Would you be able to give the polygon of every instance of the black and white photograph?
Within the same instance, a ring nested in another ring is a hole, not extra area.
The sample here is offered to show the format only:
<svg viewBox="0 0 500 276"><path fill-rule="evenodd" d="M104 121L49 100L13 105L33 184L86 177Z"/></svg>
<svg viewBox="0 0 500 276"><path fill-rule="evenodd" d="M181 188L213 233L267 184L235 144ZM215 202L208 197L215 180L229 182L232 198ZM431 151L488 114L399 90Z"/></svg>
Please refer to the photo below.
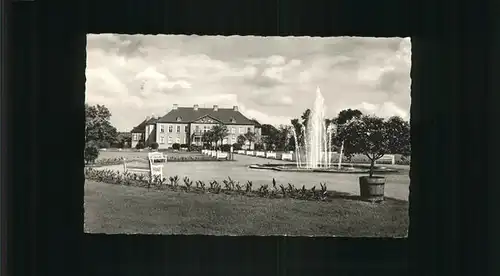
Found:
<svg viewBox="0 0 500 276"><path fill-rule="evenodd" d="M410 157L410 99L411 38L339 37L298 37L88 34L87 39L84 170L85 177L84 228L85 233L247 236L406 237L409 223L408 208Z"/></svg>

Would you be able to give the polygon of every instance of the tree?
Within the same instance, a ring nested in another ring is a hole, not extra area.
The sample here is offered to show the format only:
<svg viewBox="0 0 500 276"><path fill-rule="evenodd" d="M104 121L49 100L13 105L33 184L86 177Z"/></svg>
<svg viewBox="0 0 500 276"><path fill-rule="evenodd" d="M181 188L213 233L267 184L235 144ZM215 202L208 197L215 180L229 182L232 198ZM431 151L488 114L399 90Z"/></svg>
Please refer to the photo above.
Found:
<svg viewBox="0 0 500 276"><path fill-rule="evenodd" d="M356 109L346 109L341 111L340 111L336 119L334 119L335 123L338 125L343 125L355 118L359 119L363 116L362 112Z"/></svg>
<svg viewBox="0 0 500 276"><path fill-rule="evenodd" d="M246 139L245 135L241 134L237 137L237 143L243 145L245 144L246 140Z"/></svg>
<svg viewBox="0 0 500 276"><path fill-rule="evenodd" d="M391 150L390 154L400 154L406 157L410 156L411 152L410 126L408 122L398 116L394 116L389 118L386 122L387 128L387 133L389 141L389 147Z"/></svg>
<svg viewBox="0 0 500 276"><path fill-rule="evenodd" d="M110 122L111 114L108 108L103 105L90 106L87 104L85 104L85 142L87 143L91 141L98 143L105 142L112 144L114 144L118 142L117 138L118 134L116 128L112 126Z"/></svg>
<svg viewBox="0 0 500 276"><path fill-rule="evenodd" d="M94 163L97 158L99 155L99 150L97 146L93 141L86 143L84 150L84 159L86 164Z"/></svg>
<svg viewBox="0 0 500 276"><path fill-rule="evenodd" d="M214 137L214 133L210 130L211 131L204 132L201 139L202 139L202 142L206 145L208 144L211 149L212 147L212 143L213 143L215 139Z"/></svg>
<svg viewBox="0 0 500 276"><path fill-rule="evenodd" d="M301 116L302 121L302 125L304 125L307 130L309 119L309 117L311 113L311 110L310 109L306 109L302 115Z"/></svg>
<svg viewBox="0 0 500 276"><path fill-rule="evenodd" d="M246 137L246 141L247 141L251 144L256 141L256 137L257 138L255 133L248 131L248 132L244 134L245 139Z"/></svg>
<svg viewBox="0 0 500 276"><path fill-rule="evenodd" d="M291 122L293 128L297 136L297 140L299 144L300 145L304 145L304 139L302 131L302 126L298 119L292 119ZM295 144L295 139L294 141L294 146Z"/></svg>
<svg viewBox="0 0 500 276"><path fill-rule="evenodd" d="M222 124L219 124L215 126L209 131L213 133L213 138L216 144L217 147L219 141L220 142L222 143L224 138L226 138L229 134L229 132L226 126Z"/></svg>
<svg viewBox="0 0 500 276"><path fill-rule="evenodd" d="M265 143L268 148L277 147L280 143L279 138L280 140L280 134L279 130L275 127L271 125L267 124L263 124L261 128L262 130L262 136L264 136L263 142Z"/></svg>
<svg viewBox="0 0 500 276"><path fill-rule="evenodd" d="M337 133L332 138L332 143L336 148L340 148L341 154L339 158L339 167L342 161L342 157L346 156L349 160L353 153L353 152L346 148L345 143L350 139L356 137L350 137L350 133L345 131L347 126L354 120L358 120L363 116L362 112L356 109L347 109L340 111L337 117L331 120L335 124L337 129Z"/></svg>
<svg viewBox="0 0 500 276"><path fill-rule="evenodd" d="M395 118L392 118L386 121L382 118L374 116L362 116L361 119L356 119L347 124L345 128L346 138L345 147L346 151L353 153L358 153L363 154L369 158L370 162L370 171L369 176L372 177L374 169L375 161L381 158L385 154L392 152L401 150L402 146L406 137L399 135L394 135L397 131L390 129L399 123L399 119Z"/></svg>

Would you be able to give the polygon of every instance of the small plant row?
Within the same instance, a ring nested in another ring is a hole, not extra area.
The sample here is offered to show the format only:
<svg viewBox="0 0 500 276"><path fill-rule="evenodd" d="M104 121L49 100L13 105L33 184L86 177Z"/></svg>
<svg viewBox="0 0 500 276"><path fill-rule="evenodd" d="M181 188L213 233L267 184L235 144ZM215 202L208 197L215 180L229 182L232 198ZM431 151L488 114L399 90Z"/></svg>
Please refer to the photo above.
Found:
<svg viewBox="0 0 500 276"><path fill-rule="evenodd" d="M248 181L243 184L234 180L229 177L220 182L216 180L208 181L195 181L185 177L181 179L179 176L173 176L161 179L157 176L151 182L149 177L144 174L130 173L122 173L111 170L98 170L91 168L85 168L85 179L111 184L140 187L150 189L180 191L188 192L237 195L253 197L272 198L289 198L305 200L322 201L329 201L333 198L333 193L327 190L326 183L320 183L318 188L315 186L310 189L306 189L304 184L302 187L296 187L289 183L286 185L278 184L274 178L272 179L271 186L264 184L255 190L252 181ZM181 183L185 185L178 185Z"/></svg>

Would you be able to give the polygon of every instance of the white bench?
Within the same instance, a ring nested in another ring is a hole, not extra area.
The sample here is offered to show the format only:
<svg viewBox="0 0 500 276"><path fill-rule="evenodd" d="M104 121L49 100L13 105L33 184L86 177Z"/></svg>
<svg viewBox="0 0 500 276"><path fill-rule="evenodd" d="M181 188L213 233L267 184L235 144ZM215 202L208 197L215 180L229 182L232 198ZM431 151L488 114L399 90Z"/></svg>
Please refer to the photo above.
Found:
<svg viewBox="0 0 500 276"><path fill-rule="evenodd" d="M283 153L281 157L282 160L293 160L293 154L291 153Z"/></svg>
<svg viewBox="0 0 500 276"><path fill-rule="evenodd" d="M265 153L266 152L258 151L255 153L256 156L261 157L265 157L266 156Z"/></svg>
<svg viewBox="0 0 500 276"><path fill-rule="evenodd" d="M254 152L252 151L246 151L246 155L254 155Z"/></svg>
<svg viewBox="0 0 500 276"><path fill-rule="evenodd" d="M267 152L266 154L266 158L275 158L276 160L276 153L274 152Z"/></svg>
<svg viewBox="0 0 500 276"><path fill-rule="evenodd" d="M245 150L238 150L237 153L240 154L245 154Z"/></svg>
<svg viewBox="0 0 500 276"><path fill-rule="evenodd" d="M167 161L167 156L162 153L158 152L152 152L148 154L148 158L147 163L148 163L146 167L139 167L135 166L127 165L127 159L123 158L124 173L130 172L134 172L147 173L150 177L150 181L153 181L155 177L160 177L158 178L163 179L163 166Z"/></svg>

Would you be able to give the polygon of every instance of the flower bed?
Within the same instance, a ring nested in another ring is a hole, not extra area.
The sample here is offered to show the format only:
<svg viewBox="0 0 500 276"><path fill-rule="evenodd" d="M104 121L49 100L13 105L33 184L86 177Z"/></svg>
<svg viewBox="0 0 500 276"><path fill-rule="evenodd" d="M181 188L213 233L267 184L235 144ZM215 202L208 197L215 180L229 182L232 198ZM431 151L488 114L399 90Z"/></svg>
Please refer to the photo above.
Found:
<svg viewBox="0 0 500 276"><path fill-rule="evenodd" d="M140 187L151 189L168 190L201 193L225 194L267 198L289 198L314 201L331 201L338 193L327 190L326 183L319 183L319 189L315 186L310 189L306 189L304 185L300 188L288 183L287 185L277 184L274 178L272 180L272 185L262 185L258 188L254 189L252 181L248 181L244 184L233 180L229 177L221 182L214 180L209 182L192 180L187 177L182 179L177 176L162 179L155 177L152 182L147 175L132 173L122 173L111 170L98 170L91 168L85 168L85 179L111 184Z"/></svg>

